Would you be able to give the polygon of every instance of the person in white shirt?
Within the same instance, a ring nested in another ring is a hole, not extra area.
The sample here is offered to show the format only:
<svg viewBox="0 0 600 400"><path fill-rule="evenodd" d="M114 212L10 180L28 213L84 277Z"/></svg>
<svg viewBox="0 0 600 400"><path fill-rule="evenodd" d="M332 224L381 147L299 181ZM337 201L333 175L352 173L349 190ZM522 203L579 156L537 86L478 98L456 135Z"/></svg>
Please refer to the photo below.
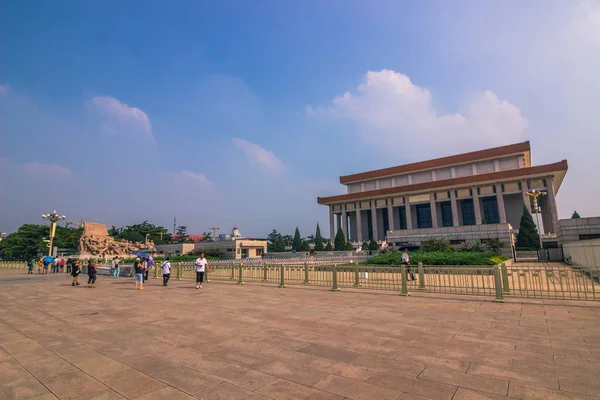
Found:
<svg viewBox="0 0 600 400"><path fill-rule="evenodd" d="M408 275L408 280L415 280L414 274L411 271L409 267L410 265L410 258L408 254L408 250L406 247L402 255L402 264L406 266L407 273Z"/></svg>
<svg viewBox="0 0 600 400"><path fill-rule="evenodd" d="M168 256L165 261L161 264L163 276L163 286L167 286L170 277L170 273L171 265Z"/></svg>
<svg viewBox="0 0 600 400"><path fill-rule="evenodd" d="M202 288L202 284L204 280L204 277L205 271L208 265L207 266L207 261L204 256L204 253L201 253L199 258L195 261L196 269L196 281L197 285L196 288L198 289Z"/></svg>

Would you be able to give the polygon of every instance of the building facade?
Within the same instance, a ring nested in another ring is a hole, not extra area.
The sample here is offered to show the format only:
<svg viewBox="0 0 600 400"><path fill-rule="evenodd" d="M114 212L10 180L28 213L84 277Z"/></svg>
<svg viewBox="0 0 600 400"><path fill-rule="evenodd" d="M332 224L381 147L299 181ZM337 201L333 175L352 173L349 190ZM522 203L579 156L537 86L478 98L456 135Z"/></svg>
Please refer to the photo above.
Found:
<svg viewBox="0 0 600 400"><path fill-rule="evenodd" d="M330 237L334 238L338 228L342 229L347 238L353 242L367 241L371 238L377 241L387 240L389 244L399 246L406 243L419 244L424 240L433 237L446 237L452 244L495 238L507 241L511 240L513 227L518 228L524 205L532 212L539 212L545 233L555 233L558 219L556 196L568 169L567 160L550 164L532 166L530 142L515 144L340 177L340 183L346 186L346 194L317 198L318 203L329 207ZM538 211L534 208L528 192L535 190L545 190L546 194L539 198Z"/></svg>

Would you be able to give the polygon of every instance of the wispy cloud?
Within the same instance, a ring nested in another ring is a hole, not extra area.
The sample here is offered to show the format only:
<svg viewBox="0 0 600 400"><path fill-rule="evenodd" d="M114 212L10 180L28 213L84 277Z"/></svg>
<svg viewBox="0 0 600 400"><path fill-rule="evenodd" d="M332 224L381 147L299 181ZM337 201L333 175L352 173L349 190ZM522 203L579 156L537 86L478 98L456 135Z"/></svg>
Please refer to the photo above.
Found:
<svg viewBox="0 0 600 400"><path fill-rule="evenodd" d="M65 167L52 163L47 164L34 161L35 162L30 162L23 165L23 169L30 174L39 175L47 177L62 178L67 178L72 176L72 172L69 168Z"/></svg>
<svg viewBox="0 0 600 400"><path fill-rule="evenodd" d="M173 178L178 181L185 181L183 180L193 181L201 183L205 185L210 185L212 184L204 174L196 173L187 170L183 170L178 173L173 174Z"/></svg>
<svg viewBox="0 0 600 400"><path fill-rule="evenodd" d="M500 144L520 140L528 122L521 114L519 108L499 98L495 93L488 91L474 94L465 104L461 113L444 113L436 110L430 91L413 83L408 76L392 70L368 71L363 82L358 85L355 93L348 92L334 98L330 106L313 108L307 105L306 110L308 115L343 119L353 121L366 140L388 148L405 148L408 143L412 151L420 151L428 148L432 143L444 148L461 147L468 143L474 146Z"/></svg>
<svg viewBox="0 0 600 400"><path fill-rule="evenodd" d="M115 124L105 128L109 134L116 134L122 130L119 128L124 128L128 131L134 131L139 133L151 140L153 142L155 141L152 130L152 126L147 114L139 108L130 106L111 96L97 96L91 98L87 103L109 118Z"/></svg>
<svg viewBox="0 0 600 400"><path fill-rule="evenodd" d="M0 96L4 95L8 93L9 89L8 85L6 85L0 84Z"/></svg>
<svg viewBox="0 0 600 400"><path fill-rule="evenodd" d="M273 172L282 173L285 168L283 162L277 158L273 152L265 149L259 145L247 141L239 138L234 138L233 141L234 145L243 150L251 163L255 163Z"/></svg>

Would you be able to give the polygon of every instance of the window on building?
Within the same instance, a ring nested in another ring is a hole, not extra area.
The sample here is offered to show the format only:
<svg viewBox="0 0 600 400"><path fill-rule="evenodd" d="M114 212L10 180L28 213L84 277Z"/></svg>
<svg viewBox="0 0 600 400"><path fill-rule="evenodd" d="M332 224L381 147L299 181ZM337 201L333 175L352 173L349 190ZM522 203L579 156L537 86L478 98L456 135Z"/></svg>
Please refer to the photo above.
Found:
<svg viewBox="0 0 600 400"><path fill-rule="evenodd" d="M579 235L579 240L591 240L600 238L600 234L581 234L583 235Z"/></svg>
<svg viewBox="0 0 600 400"><path fill-rule="evenodd" d="M444 202L440 203L442 222L442 226L445 227L451 227L453 226L453 222L452 209L451 202L447 201L449 202Z"/></svg>
<svg viewBox="0 0 600 400"><path fill-rule="evenodd" d="M256 256L262 256L263 252L263 249L262 248L258 248L257 250L256 248Z"/></svg>
<svg viewBox="0 0 600 400"><path fill-rule="evenodd" d="M418 204L416 206L417 222L417 226L419 229L428 228L432 228L432 222L431 209L430 204Z"/></svg>
<svg viewBox="0 0 600 400"><path fill-rule="evenodd" d="M497 201L496 197L488 197L482 199L484 219L486 224L496 224L500 222L499 217Z"/></svg>
<svg viewBox="0 0 600 400"><path fill-rule="evenodd" d="M399 218L399 229L403 230L407 229L406 212L406 207L404 206L398 208Z"/></svg>
<svg viewBox="0 0 600 400"><path fill-rule="evenodd" d="M463 218L463 225L467 226L476 224L475 213L474 208L473 199L464 199L460 201L461 205L461 209Z"/></svg>
<svg viewBox="0 0 600 400"><path fill-rule="evenodd" d="M366 213L367 215L367 221L368 235L368 239L369 241L372 237L373 239L373 233L372 214L370 210Z"/></svg>
<svg viewBox="0 0 600 400"><path fill-rule="evenodd" d="M386 208L382 209L383 221L383 226L385 234L386 236L389 229L389 221L388 216L389 218L388 210L389 209Z"/></svg>

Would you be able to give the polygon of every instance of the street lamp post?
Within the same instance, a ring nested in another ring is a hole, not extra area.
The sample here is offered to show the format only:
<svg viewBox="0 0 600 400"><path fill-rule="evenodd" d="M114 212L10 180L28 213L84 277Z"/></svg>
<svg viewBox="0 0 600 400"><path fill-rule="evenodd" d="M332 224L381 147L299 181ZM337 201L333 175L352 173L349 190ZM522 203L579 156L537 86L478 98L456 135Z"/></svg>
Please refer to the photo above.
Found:
<svg viewBox="0 0 600 400"><path fill-rule="evenodd" d="M542 236L540 226L539 211L538 199L539 197L548 194L544 191L536 190L535 189L530 192L526 193L533 199L533 204L536 214L538 232L540 249L544 248L543 247L542 240Z"/></svg>
<svg viewBox="0 0 600 400"><path fill-rule="evenodd" d="M49 251L49 256L52 256L53 245L54 235L55 237L56 224L58 221L66 219L66 216L62 215L58 215L55 210L54 210L52 214L44 214L43 213L42 218L50 221L50 228Z"/></svg>

